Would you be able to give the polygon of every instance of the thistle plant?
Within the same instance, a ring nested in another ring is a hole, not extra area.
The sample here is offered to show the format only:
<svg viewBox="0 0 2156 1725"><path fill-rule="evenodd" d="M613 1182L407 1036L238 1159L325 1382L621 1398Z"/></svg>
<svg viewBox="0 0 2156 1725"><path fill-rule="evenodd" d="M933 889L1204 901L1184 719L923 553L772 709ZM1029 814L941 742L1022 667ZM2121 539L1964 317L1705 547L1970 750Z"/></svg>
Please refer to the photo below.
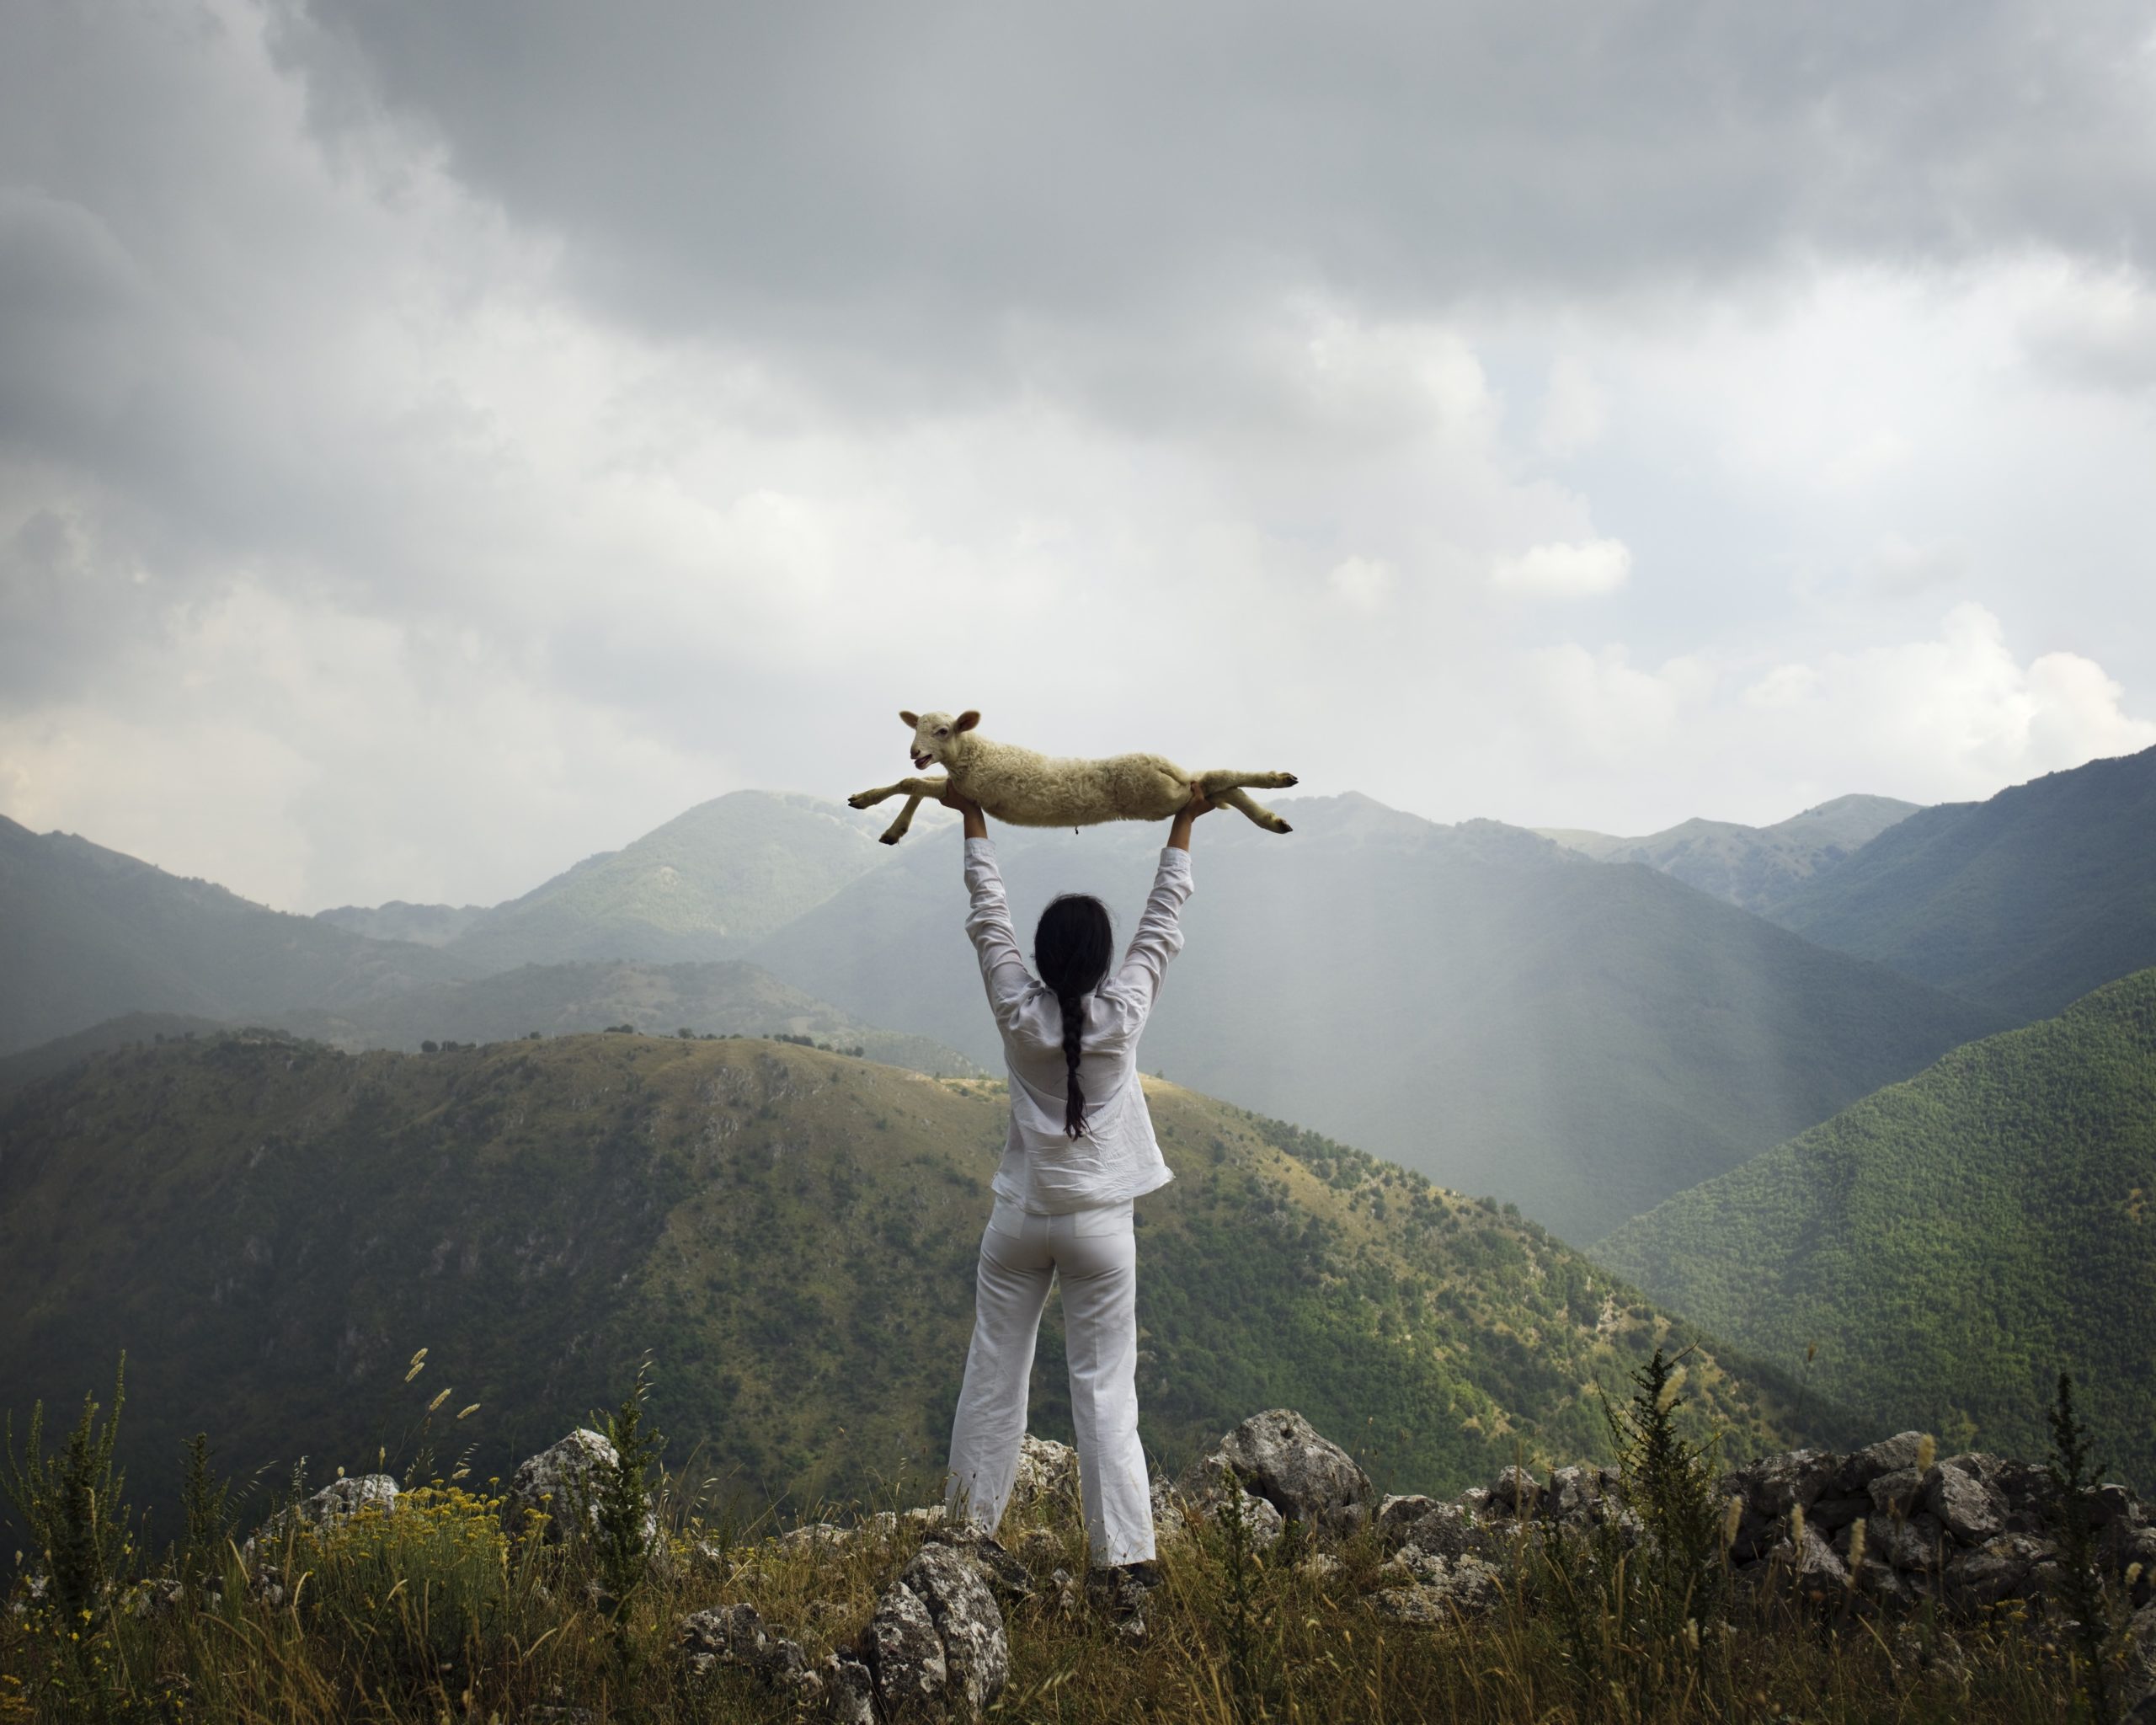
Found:
<svg viewBox="0 0 2156 1725"><path fill-rule="evenodd" d="M112 1407L100 1429L98 1402L86 1394L79 1420L56 1455L45 1454L43 1402L33 1404L23 1457L15 1457L11 1421L5 1430L6 1490L45 1565L49 1599L67 1621L93 1629L102 1625L134 1551L123 1499L123 1477L113 1466L113 1455L124 1394L125 1354L116 1368Z"/></svg>

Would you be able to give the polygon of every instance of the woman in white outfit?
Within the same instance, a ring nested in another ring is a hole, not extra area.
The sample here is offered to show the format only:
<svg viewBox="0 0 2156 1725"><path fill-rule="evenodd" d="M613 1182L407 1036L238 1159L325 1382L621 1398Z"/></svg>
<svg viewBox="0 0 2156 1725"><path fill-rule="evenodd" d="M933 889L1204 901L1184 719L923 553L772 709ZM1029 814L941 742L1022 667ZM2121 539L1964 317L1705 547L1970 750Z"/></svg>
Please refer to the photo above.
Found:
<svg viewBox="0 0 2156 1725"><path fill-rule="evenodd" d="M951 1440L950 1507L992 1531L1006 1506L1026 1428L1028 1382L1041 1316L1053 1279L1062 1284L1071 1402L1091 1562L1147 1582L1155 1546L1146 1466L1139 1439L1135 1377L1137 1341L1133 1199L1170 1182L1140 1085L1136 1049L1171 959L1182 945L1179 913L1192 889L1189 847L1193 820L1214 806L1197 794L1175 820L1139 927L1120 966L1111 971L1113 937L1107 909L1091 897L1066 895L1050 904L1037 927L1033 975L1018 947L995 857L979 805L953 797L964 820L964 872L971 898L967 923L1006 1055L1011 1110L1006 1147L993 1185L995 1205L979 1248L975 1325Z"/></svg>

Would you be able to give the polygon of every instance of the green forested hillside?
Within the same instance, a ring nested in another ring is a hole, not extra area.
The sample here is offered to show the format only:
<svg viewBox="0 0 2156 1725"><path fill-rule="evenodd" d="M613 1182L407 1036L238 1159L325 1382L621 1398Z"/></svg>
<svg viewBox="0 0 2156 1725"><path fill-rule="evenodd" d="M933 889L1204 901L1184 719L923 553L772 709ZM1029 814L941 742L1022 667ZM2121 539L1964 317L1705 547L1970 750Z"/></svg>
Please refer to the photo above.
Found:
<svg viewBox="0 0 2156 1725"><path fill-rule="evenodd" d="M1602 1258L1671 1306L1769 1359L1791 1363L1817 1341L1816 1384L1881 1424L1935 1429L1944 1445L2036 1453L2047 1441L2041 1413L2057 1371L2071 1368L2095 1410L2105 1456L2144 1482L2156 1471L2156 970L2147 970L2096 992L2053 1019L1956 1049L1917 1078L1866 1098L1825 1124L1621 1227L1598 1248Z"/></svg>
<svg viewBox="0 0 2156 1725"><path fill-rule="evenodd" d="M1642 863L1748 911L1763 911L1788 898L1817 875L1832 870L1879 834L1915 812L1919 805L1883 797L1848 794L1764 828L1697 818L1644 837L1621 837L1576 829L1541 829L1542 836L1600 862Z"/></svg>
<svg viewBox="0 0 2156 1725"><path fill-rule="evenodd" d="M1927 808L1883 833L1852 858L1769 911L1774 919L1817 943L1876 960L2025 1022L2057 1012L2092 989L2156 962L2156 748L2128 756L2097 761L2009 788L1986 802Z"/></svg>
<svg viewBox="0 0 2156 1725"><path fill-rule="evenodd" d="M40 1044L131 1012L170 1012L227 1021L302 1007L342 1007L465 974L456 961L420 945L370 939L310 918L275 912L207 882L176 877L145 862L63 833L38 835L0 817L0 1054Z"/></svg>
<svg viewBox="0 0 2156 1725"><path fill-rule="evenodd" d="M782 981L755 965L739 960L659 966L613 962L527 966L471 982L444 984L339 1012L302 1012L278 1015L276 1027L354 1052L384 1048L417 1051L425 1041L491 1043L516 1039L534 1030L547 1035L601 1031L622 1024L661 1035L687 1029L697 1034L795 1035L858 1050L868 1058L949 1076L979 1074L974 1061L927 1038L869 1026Z"/></svg>
<svg viewBox="0 0 2156 1725"><path fill-rule="evenodd" d="M1146 1066L1365 1146L1453 1188L1511 1199L1566 1237L1588 1241L1666 1198L1737 1164L2004 1022L1993 1014L1886 969L1827 951L1659 873L1598 866L1522 830L1480 821L1447 829L1350 795L1294 799L1292 836L1263 834L1231 814L1209 815L1198 828L1187 939L1145 1039ZM890 865L861 879L755 948L750 956L779 975L872 1023L908 1025L1000 1070L999 1051L963 924L964 897L955 835L915 833ZM1101 894L1127 932L1147 889L1162 832L1125 827L1071 833L995 831L1022 932L1056 891Z"/></svg>
<svg viewBox="0 0 2156 1725"><path fill-rule="evenodd" d="M249 1034L109 1052L1 1103L0 1381L18 1418L34 1396L72 1404L128 1350L130 1456L142 1494L168 1502L179 1438L208 1428L229 1468L356 1466L409 1446L422 1405L446 1388L444 1450L472 1442L480 1477L501 1470L619 1389L638 1353L653 1350L673 1461L803 1505L820 1491L857 1493L939 1471L970 1322L973 1261L1005 1118L1001 1090L769 1042L578 1037L425 1055L366 1055ZM1690 1337L1540 1229L1348 1150L1170 1085L1155 1085L1153 1106L1177 1181L1141 1204L1144 1434L1169 1465L1256 1408L1289 1403L1353 1444L1385 1482L1440 1489L1484 1477L1502 1462L1595 1453L1601 1433L1588 1386L1611 1384L1654 1343ZM1787 1437L1788 1394L1698 1357L1693 1382L1742 1448ZM1043 1345L1035 1430L1069 1436L1058 1332ZM408 1389L407 1362L424 1346L426 1374Z"/></svg>
<svg viewBox="0 0 2156 1725"><path fill-rule="evenodd" d="M445 946L468 975L483 975L527 964L599 959L672 963L729 958L890 857L873 838L882 822L830 801L773 792L742 790L698 805L616 852L596 855L515 900L482 913Z"/></svg>

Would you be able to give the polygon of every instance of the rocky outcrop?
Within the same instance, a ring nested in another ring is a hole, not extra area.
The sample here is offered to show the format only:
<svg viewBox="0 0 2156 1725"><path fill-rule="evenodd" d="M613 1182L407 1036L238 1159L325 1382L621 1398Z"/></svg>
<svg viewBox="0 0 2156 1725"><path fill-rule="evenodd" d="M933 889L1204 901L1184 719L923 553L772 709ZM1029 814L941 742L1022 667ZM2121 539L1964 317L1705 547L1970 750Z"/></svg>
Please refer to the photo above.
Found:
<svg viewBox="0 0 2156 1725"><path fill-rule="evenodd" d="M1077 1515L1081 1507L1079 1461L1075 1450L1061 1443L1039 1439L1029 1434L1023 1438L1012 1490L1006 1512L1006 1516L1043 1516L1052 1519Z"/></svg>
<svg viewBox="0 0 2156 1725"><path fill-rule="evenodd" d="M1230 1477L1243 1492L1268 1504L1283 1522L1299 1522L1314 1538L1338 1539L1353 1533L1367 1520L1375 1494L1369 1477L1343 1449L1321 1435L1301 1414L1274 1408L1243 1421L1187 1473L1181 1487L1187 1499L1213 1514L1227 1501Z"/></svg>
<svg viewBox="0 0 2156 1725"><path fill-rule="evenodd" d="M597 1431L579 1428L520 1464L514 1475L504 1509L512 1533L521 1535L532 1526L542 1526L547 1543L557 1543L573 1535L580 1515L590 1528L597 1527L597 1499L605 1475L620 1464L617 1452L610 1440Z"/></svg>
<svg viewBox="0 0 2156 1725"><path fill-rule="evenodd" d="M320 1531L339 1525L366 1509L386 1513L394 1509L400 1494L396 1480L385 1473L340 1477L305 1499L272 1516L248 1541L246 1549L251 1553L259 1544L275 1544L289 1527L296 1525Z"/></svg>
<svg viewBox="0 0 2156 1725"><path fill-rule="evenodd" d="M689 1615L678 1626L677 1648L691 1673L705 1677L723 1668L746 1672L765 1690L804 1717L839 1725L979 1717L992 1706L1010 1680L1010 1644L998 1597L1028 1597L1033 1589L1029 1572L993 1539L969 1525L935 1526L878 1599L873 1616L856 1645L813 1664L799 1643L776 1632L750 1603L724 1605ZM873 1518L852 1530L819 1526L819 1537L796 1542L813 1553L841 1554L863 1536L888 1538L898 1527L894 1516L887 1526Z"/></svg>

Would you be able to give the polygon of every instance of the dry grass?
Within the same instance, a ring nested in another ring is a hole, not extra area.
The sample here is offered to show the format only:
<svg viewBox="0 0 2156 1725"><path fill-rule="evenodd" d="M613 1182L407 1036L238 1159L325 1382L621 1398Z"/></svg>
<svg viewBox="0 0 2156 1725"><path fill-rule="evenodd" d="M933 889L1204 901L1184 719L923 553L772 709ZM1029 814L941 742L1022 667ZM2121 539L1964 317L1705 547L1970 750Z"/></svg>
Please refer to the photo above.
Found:
<svg viewBox="0 0 2156 1725"><path fill-rule="evenodd" d="M763 1528L709 1524L675 1504L666 1559L616 1613L592 1597L589 1567L575 1552L505 1538L495 1500L440 1486L323 1534L296 1530L270 1553L283 1594L249 1587L237 1550L227 1550L220 1586L184 1591L171 1576L133 1583L99 1622L57 1624L19 1587L0 1631L0 1720L230 1720L240 1725L315 1725L315 1722L739 1721L786 1718L787 1706L739 1672L692 1679L673 1653L675 1626L687 1611L745 1599L815 1656L851 1642L922 1534L921 1525L887 1511L841 1542L772 1540ZM1374 1539L1351 1542L1331 1568L1298 1562L1292 1550L1246 1570L1250 1607L1237 1658L1228 1550L1209 1533L1167 1543L1145 1645L1129 1648L1054 1572L1083 1575L1083 1534L1066 1519L1004 1530L1034 1569L1038 1594L1008 1610L1014 1673L995 1717L1091 1725L1144 1718L1241 1725L1261 1719L1330 1725L1422 1719L1546 1725L1568 1721L2038 1721L2069 1714L2066 1673L2013 1616L1954 1631L1773 1600L1746 1606L1730 1624L1660 1640L1604 1598L1566 1616L1526 1546L1505 1599L1488 1616L1432 1630L1397 1626L1370 1610L1366 1595L1384 1583Z"/></svg>

